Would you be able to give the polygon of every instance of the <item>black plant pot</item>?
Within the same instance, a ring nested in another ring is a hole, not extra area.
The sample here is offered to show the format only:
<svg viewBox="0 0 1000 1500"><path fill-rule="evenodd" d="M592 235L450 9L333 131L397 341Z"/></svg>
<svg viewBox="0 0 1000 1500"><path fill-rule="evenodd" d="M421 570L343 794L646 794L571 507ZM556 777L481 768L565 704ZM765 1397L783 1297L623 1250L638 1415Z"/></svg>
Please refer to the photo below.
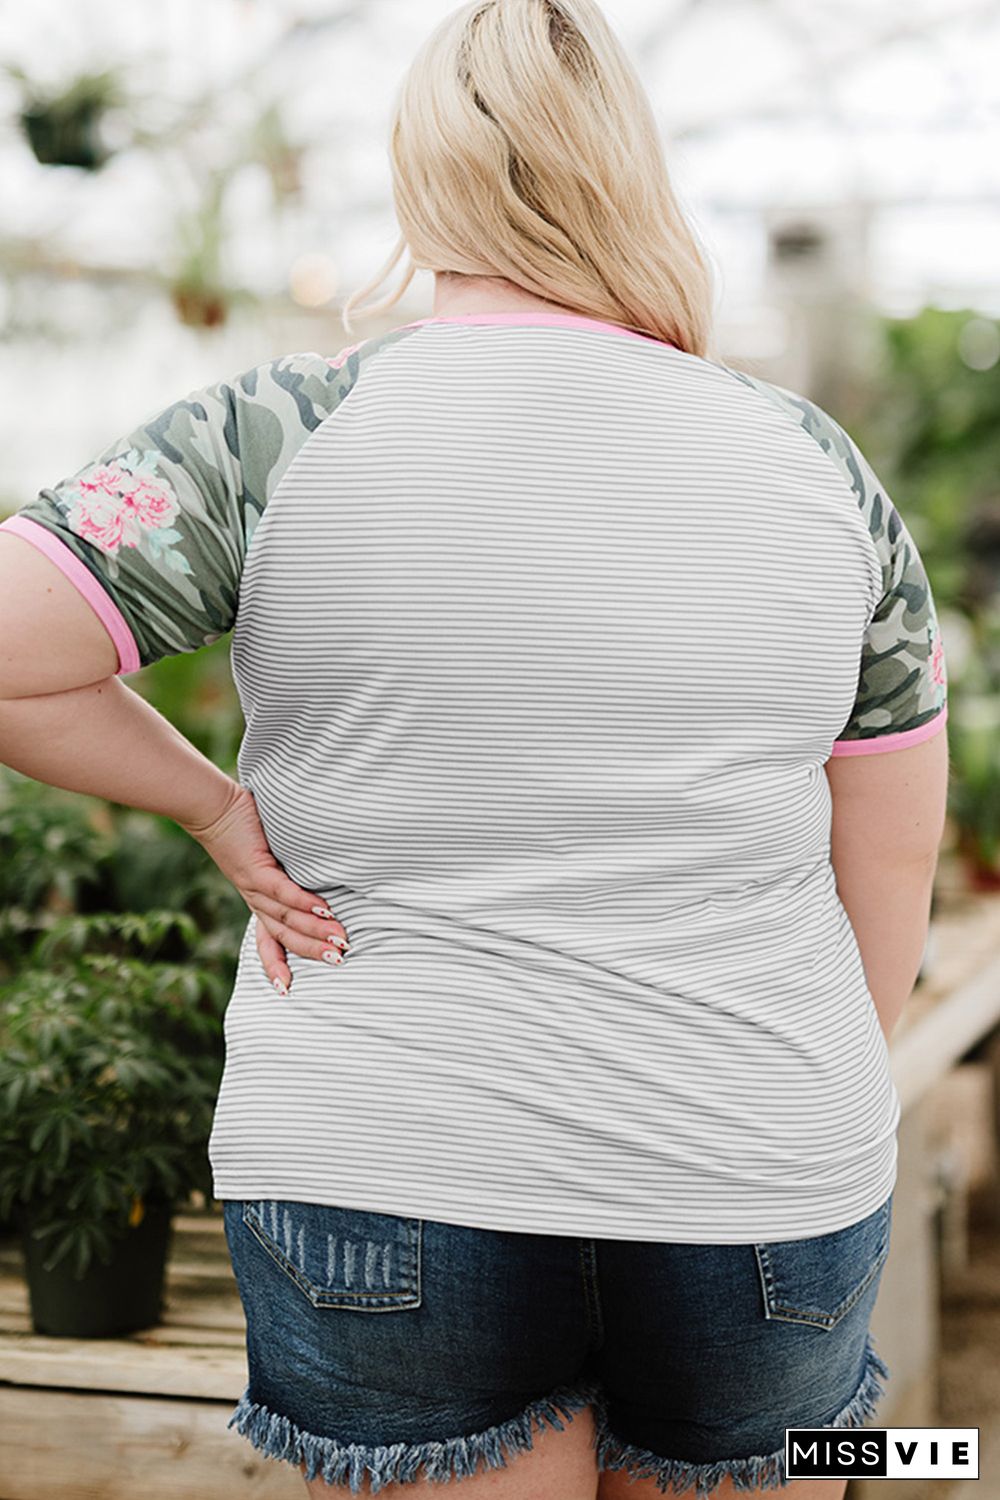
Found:
<svg viewBox="0 0 1000 1500"><path fill-rule="evenodd" d="M74 166L95 172L104 165L110 154L101 141L98 128L104 107L96 101L85 100L73 105L62 106L58 104L29 106L21 111L22 126L36 158L40 164Z"/></svg>
<svg viewBox="0 0 1000 1500"><path fill-rule="evenodd" d="M74 1276L69 1256L47 1271L43 1264L54 1246L51 1237L37 1239L32 1235L28 1218L21 1226L33 1329L36 1333L57 1337L84 1338L117 1336L158 1324L162 1315L166 1266L174 1208L171 1204L148 1203L140 1225L130 1228L114 1243L112 1259L107 1265L94 1258L83 1277Z"/></svg>

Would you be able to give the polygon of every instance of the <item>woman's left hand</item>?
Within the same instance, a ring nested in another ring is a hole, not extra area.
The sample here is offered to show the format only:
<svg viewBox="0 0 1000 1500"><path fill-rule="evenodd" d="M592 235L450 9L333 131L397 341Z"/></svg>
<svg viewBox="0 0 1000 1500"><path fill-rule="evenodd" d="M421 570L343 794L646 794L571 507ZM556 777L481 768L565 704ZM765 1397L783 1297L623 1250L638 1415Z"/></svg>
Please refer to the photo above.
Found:
<svg viewBox="0 0 1000 1500"><path fill-rule="evenodd" d="M257 918L257 949L265 970L278 992L286 995L292 976L286 961L286 952L337 964L348 945L346 931L319 896L298 886L284 871L269 848L252 791L233 782L234 793L225 810L206 826L181 825L202 845Z"/></svg>

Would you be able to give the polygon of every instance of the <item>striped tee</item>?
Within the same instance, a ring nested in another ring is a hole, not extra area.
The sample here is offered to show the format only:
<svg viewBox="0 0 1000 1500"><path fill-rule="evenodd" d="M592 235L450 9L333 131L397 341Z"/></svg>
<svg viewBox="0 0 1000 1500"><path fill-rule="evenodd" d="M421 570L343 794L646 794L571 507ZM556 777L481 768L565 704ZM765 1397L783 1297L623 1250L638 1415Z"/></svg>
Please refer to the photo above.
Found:
<svg viewBox="0 0 1000 1500"><path fill-rule="evenodd" d="M294 881L325 899L347 929L351 950L339 967L289 954L291 993L279 999L261 966L249 917L225 1021L226 1058L209 1148L216 1197L341 1205L491 1229L695 1243L801 1239L847 1226L882 1204L895 1182L899 1103L877 1014L831 864L828 758L912 746L945 727L945 663L931 589L913 537L857 445L831 416L800 394L631 330L576 314L511 312L423 318L338 352L286 355L176 401L3 523L44 550L84 593L118 645L121 674L232 633L230 662L247 723L237 762L276 857Z"/></svg>

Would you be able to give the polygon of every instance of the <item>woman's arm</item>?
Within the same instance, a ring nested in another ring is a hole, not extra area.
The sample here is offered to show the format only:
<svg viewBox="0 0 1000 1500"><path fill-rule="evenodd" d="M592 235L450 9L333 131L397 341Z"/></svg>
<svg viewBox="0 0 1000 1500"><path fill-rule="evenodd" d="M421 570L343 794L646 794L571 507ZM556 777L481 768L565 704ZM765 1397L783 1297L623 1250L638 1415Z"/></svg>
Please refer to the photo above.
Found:
<svg viewBox="0 0 1000 1500"><path fill-rule="evenodd" d="M45 783L167 816L191 830L211 824L225 812L240 786L211 762L145 699L114 676L70 690L10 699L0 698L0 760L12 768Z"/></svg>
<svg viewBox="0 0 1000 1500"><path fill-rule="evenodd" d="M934 736L901 750L830 758L825 764L832 797L831 857L839 895L855 933L869 988L888 1040L912 991L926 945L931 896L945 820L949 767L947 735L943 726Z"/></svg>
<svg viewBox="0 0 1000 1500"><path fill-rule="evenodd" d="M340 922L315 916L320 899L292 882L269 852L250 792L215 766L151 705L117 678L118 653L104 625L81 593L50 559L23 538L0 532L0 763L49 784L170 817L200 841L258 918L258 949L269 976L291 983L283 949L320 959L333 938L342 943L346 935Z"/></svg>
<svg viewBox="0 0 1000 1500"><path fill-rule="evenodd" d="M205 826L224 812L239 788L145 700L114 675L118 668L118 653L103 623L77 588L39 549L18 535L0 531L0 761L39 781L169 816L182 825Z"/></svg>

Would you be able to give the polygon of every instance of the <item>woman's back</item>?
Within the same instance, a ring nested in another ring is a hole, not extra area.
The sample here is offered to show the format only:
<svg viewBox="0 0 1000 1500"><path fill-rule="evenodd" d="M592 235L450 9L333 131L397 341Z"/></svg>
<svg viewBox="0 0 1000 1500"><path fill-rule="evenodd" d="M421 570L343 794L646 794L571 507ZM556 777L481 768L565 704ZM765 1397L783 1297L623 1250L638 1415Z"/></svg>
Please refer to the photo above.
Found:
<svg viewBox="0 0 1000 1500"><path fill-rule="evenodd" d="M227 1059L210 1149L217 1198L309 1200L511 1230L655 1240L739 1242L817 1234L852 1223L885 1200L895 1178L898 1107L882 1032L830 862L829 755L913 743L942 727L945 703L933 603L916 549L863 457L827 413L792 393L621 327L574 315L492 314L418 320L330 358L296 354L187 399L131 435L127 447L199 478L203 511L190 488L181 533L189 566L122 551L109 590L144 662L166 651L183 590L191 601L188 649L233 623L233 671L248 723L238 762L275 854L295 882L325 897L350 934L351 954L336 970L290 953L291 994L276 1001L247 928L226 1026ZM81 486L68 480L21 513L72 543Z"/></svg>

